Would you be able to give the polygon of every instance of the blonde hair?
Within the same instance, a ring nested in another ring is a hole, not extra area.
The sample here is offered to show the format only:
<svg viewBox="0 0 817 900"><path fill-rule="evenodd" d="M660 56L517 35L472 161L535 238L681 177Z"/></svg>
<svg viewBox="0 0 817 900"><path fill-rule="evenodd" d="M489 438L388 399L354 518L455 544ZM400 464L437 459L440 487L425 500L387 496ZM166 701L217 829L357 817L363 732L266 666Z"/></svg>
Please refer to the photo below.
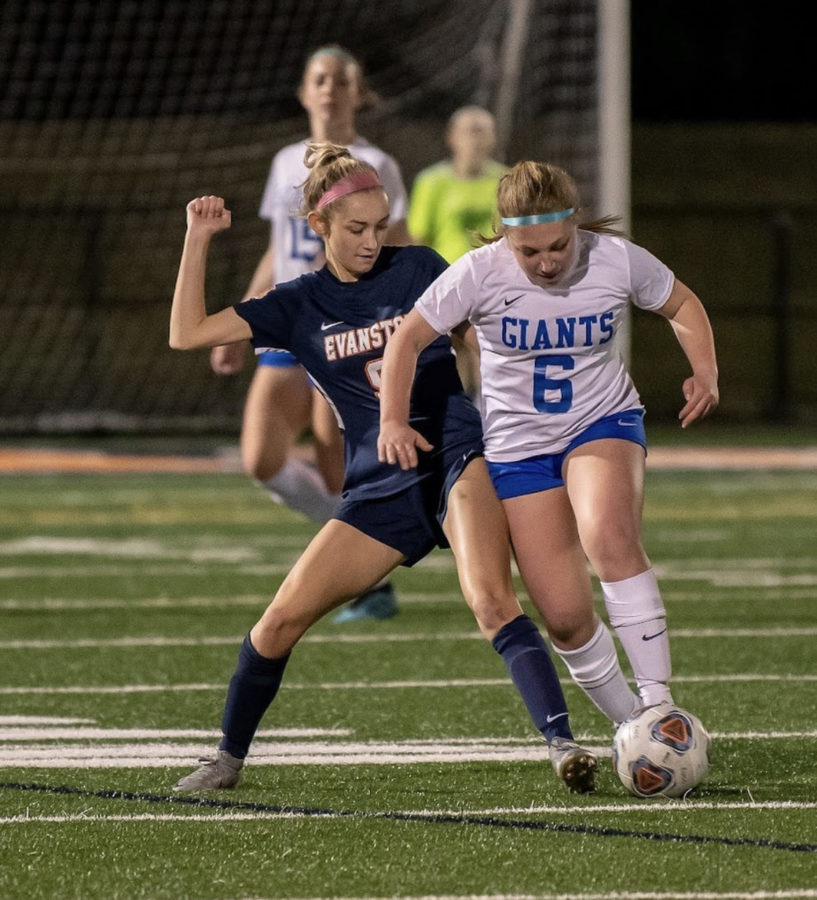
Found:
<svg viewBox="0 0 817 900"><path fill-rule="evenodd" d="M377 173L375 168L368 163L353 156L347 147L327 141L309 142L304 159L304 164L309 170L309 174L303 185L303 199L300 211L301 215L306 216L316 209L318 202L327 191L340 181L348 176L365 173ZM317 214L328 222L329 207L319 210Z"/></svg>
<svg viewBox="0 0 817 900"><path fill-rule="evenodd" d="M497 190L497 220L494 226L494 236L482 239L483 243L490 243L500 239L505 234L507 227L501 223L501 218L513 218L558 212L573 209L573 213L566 218L579 224L578 219L581 208L579 191L576 182L566 170L551 163L531 161L523 161L516 164L500 179ZM608 215L600 218L580 223L581 228L599 233L622 235L622 231L615 227L621 217Z"/></svg>
<svg viewBox="0 0 817 900"><path fill-rule="evenodd" d="M375 91L369 85L364 72L362 63L348 50L340 44L333 43L321 46L309 53L304 63L299 90L302 88L309 68L313 61L320 56L329 55L338 59L352 69L357 85L361 106L370 106L377 102L379 98Z"/></svg>

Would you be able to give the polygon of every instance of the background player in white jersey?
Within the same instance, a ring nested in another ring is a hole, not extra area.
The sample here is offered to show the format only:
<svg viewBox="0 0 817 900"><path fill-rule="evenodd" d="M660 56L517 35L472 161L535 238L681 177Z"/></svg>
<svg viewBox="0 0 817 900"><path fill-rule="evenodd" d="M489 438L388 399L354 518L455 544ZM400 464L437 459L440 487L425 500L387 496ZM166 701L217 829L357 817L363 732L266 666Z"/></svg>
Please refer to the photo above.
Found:
<svg viewBox="0 0 817 900"><path fill-rule="evenodd" d="M207 316L204 299L206 259L211 235L230 226L230 215L219 197L198 198L187 205L188 228L171 313L170 346L186 349L251 338L257 352L274 346L290 349L333 403L344 426L346 468L342 503L308 546L245 641L226 697L219 754L175 785L179 791L235 787L259 721L278 692L290 652L306 630L323 615L399 564L412 565L438 545L452 547L463 592L483 634L500 654L537 727L547 740L554 771L573 791L592 792L597 759L573 740L562 689L541 633L519 605L512 583L507 523L484 463L480 416L462 388L449 341L441 336L420 356L410 421L439 445L412 471L402 471L378 461L376 442L379 413L378 386L384 346L419 294L445 269L445 261L429 247L382 247L388 225L389 201L374 169L335 144L310 146L310 175L304 187L304 212L326 243L327 266L280 285L265 296Z"/></svg>
<svg viewBox="0 0 817 900"><path fill-rule="evenodd" d="M312 388L302 368L289 353L272 351L260 356L246 399L241 432L241 452L244 471L268 489L273 498L323 524L332 514L338 502L343 478L343 448L335 416L323 397ZM343 48L331 44L314 51L307 60L297 96L308 115L311 140L327 140L350 147L353 153L375 167L389 196L393 216L387 240L392 244L408 244L406 225L407 197L400 170L394 159L356 134L356 113L368 96L360 62ZM308 174L304 161L307 139L285 147L274 156L259 213L272 224L269 246L257 266L244 299L262 296L274 286L320 266L324 262L322 241L298 212L301 200L301 188ZM373 587L337 614L336 622L365 617L386 618L397 612L394 590L388 581ZM247 348L242 344L213 348L211 365L218 374L233 374L243 367ZM295 443L311 427L316 465L293 454Z"/></svg>
<svg viewBox="0 0 817 900"><path fill-rule="evenodd" d="M407 425L405 413L417 353L431 340L466 321L472 324L481 354L482 410L489 470L508 517L513 548L524 583L572 677L614 722L621 722L638 702L646 706L670 701L670 652L664 607L654 572L641 542L646 443L642 404L613 339L623 324L630 301L669 320L693 371L681 386L685 403L679 414L682 428L710 413L718 404L717 365L710 323L699 298L653 255L619 235L610 216L578 227L579 197L575 182L564 169L543 163L521 162L500 180L497 197L502 226L493 241L458 260L424 293L389 345L382 369L380 458L407 468L428 445ZM611 635L595 614L585 553L600 580L608 615L632 666L640 697L635 699L621 676Z"/></svg>

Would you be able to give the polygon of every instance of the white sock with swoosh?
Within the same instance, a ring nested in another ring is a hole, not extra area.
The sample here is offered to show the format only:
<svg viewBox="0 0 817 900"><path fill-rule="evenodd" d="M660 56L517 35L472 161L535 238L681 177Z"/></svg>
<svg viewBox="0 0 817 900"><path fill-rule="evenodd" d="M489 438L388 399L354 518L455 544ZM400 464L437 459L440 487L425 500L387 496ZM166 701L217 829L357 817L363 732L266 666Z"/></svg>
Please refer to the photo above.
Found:
<svg viewBox="0 0 817 900"><path fill-rule="evenodd" d="M583 690L592 701L616 726L626 719L640 703L639 697L631 690L620 667L612 635L604 623L599 620L594 634L584 646L571 650L562 649L552 642L553 649L558 653L576 684Z"/></svg>
<svg viewBox="0 0 817 900"><path fill-rule="evenodd" d="M645 706L663 702L673 702L668 682L671 675L671 661L666 619L666 614L654 570L651 568L635 576L616 582L601 582L606 607L611 625L614 629L626 653L633 671L641 700Z"/></svg>

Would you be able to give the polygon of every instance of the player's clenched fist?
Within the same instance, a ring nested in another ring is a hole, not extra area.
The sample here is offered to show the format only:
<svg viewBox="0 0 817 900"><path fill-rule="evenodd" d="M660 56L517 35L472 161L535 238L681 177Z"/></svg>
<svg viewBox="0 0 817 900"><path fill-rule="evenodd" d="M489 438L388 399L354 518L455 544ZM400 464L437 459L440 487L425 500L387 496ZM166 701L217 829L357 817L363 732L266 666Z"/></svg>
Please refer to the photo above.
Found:
<svg viewBox="0 0 817 900"><path fill-rule="evenodd" d="M187 206L187 223L188 229L194 229L210 233L214 233L229 228L231 224L231 212L225 208L225 202L223 198L214 196L203 196L192 200Z"/></svg>

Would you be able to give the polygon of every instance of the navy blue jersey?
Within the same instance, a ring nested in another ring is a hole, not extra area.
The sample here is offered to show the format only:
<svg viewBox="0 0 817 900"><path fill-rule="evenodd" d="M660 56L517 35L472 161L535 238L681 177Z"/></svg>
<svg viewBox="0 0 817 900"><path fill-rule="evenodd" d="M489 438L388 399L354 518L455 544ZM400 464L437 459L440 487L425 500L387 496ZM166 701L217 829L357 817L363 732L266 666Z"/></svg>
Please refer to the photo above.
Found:
<svg viewBox="0 0 817 900"><path fill-rule="evenodd" d="M435 446L431 453L420 453L420 464L416 470L405 471L377 460L380 370L386 341L422 293L447 266L443 258L427 247L384 247L373 269L356 282L341 282L325 267L278 286L262 298L236 304L235 311L251 325L256 353L272 348L290 350L334 407L344 434L345 450L344 500L388 496L439 471L459 448L465 453L482 446L480 415L463 391L448 337L439 337L420 354L411 402L410 424Z"/></svg>

